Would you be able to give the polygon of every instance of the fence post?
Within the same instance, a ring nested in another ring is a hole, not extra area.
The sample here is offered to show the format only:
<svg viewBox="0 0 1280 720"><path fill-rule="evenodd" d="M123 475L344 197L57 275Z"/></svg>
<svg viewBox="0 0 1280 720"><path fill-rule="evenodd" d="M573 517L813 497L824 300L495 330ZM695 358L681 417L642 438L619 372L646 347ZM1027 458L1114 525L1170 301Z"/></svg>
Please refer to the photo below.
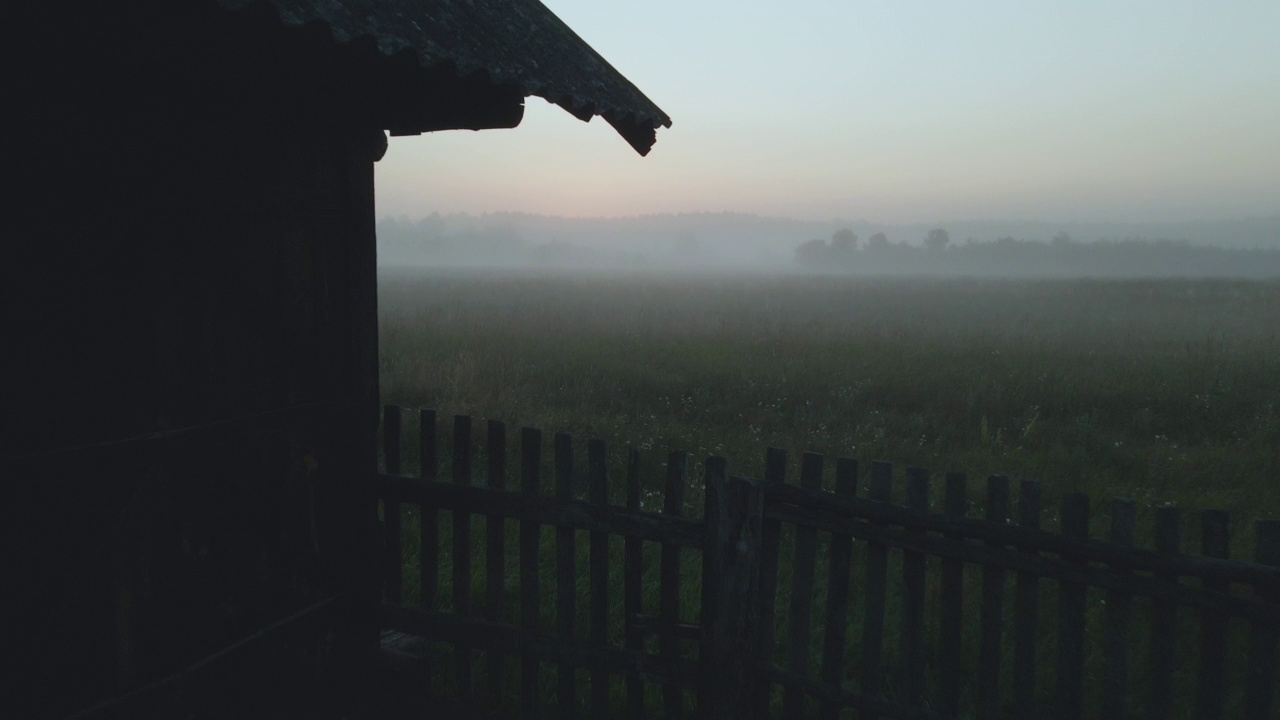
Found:
<svg viewBox="0 0 1280 720"><path fill-rule="evenodd" d="M1277 645L1280 640L1280 621L1273 620L1269 623L1255 621L1251 628L1246 691L1246 706L1249 717L1272 717L1277 673ZM1256 521L1257 539L1255 563L1280 568L1280 520ZM1259 593L1265 601L1280 602L1280 594L1272 590Z"/></svg>
<svg viewBox="0 0 1280 720"><path fill-rule="evenodd" d="M1226 671L1227 636L1230 617L1224 614L1205 610L1200 613L1201 649L1196 716L1198 720L1215 720L1223 716L1229 678ZM1206 510L1201 512L1201 524L1202 554L1208 557L1229 558L1229 544L1228 513L1218 510ZM1205 579L1202 584L1205 588L1227 593L1231 587L1229 582L1217 579Z"/></svg>
<svg viewBox="0 0 1280 720"><path fill-rule="evenodd" d="M402 545L401 506L398 501L386 500L384 504L384 546L386 570L384 576L385 597L388 602L399 605L402 601L403 553ZM384 407L383 426L384 456L387 474L396 475L402 473L401 450L401 407L388 405Z"/></svg>
<svg viewBox="0 0 1280 720"><path fill-rule="evenodd" d="M1152 615L1150 649L1150 716L1154 720L1164 720L1173 716L1174 674L1176 636L1177 604L1167 600L1155 600L1152 604ZM1180 513L1176 507L1164 506L1156 509L1156 552L1174 558L1180 554ZM1177 573L1157 572L1152 575L1158 580L1172 585L1178 583Z"/></svg>
<svg viewBox="0 0 1280 720"><path fill-rule="evenodd" d="M707 528L704 562L710 563L709 585L712 595L704 625L704 646L701 654L705 704L700 713L704 720L723 720L764 717L768 707L755 707L757 694L744 691L757 683L755 664L759 656L758 640L760 608L759 578L762 541L763 489L759 482L739 477L725 478L722 464L709 464L707 482L712 490L708 493Z"/></svg>

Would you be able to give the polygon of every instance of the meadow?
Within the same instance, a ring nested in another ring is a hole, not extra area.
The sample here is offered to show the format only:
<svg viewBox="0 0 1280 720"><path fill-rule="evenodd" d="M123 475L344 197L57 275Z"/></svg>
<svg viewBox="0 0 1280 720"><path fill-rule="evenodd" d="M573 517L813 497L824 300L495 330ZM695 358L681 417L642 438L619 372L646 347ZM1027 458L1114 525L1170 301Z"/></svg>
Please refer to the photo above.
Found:
<svg viewBox="0 0 1280 720"><path fill-rule="evenodd" d="M1230 511L1236 557L1252 556L1252 520L1280 513L1280 282L1212 280L1068 281L917 280L815 277L577 275L383 270L380 300L382 401L557 431L634 446L662 459L670 449L726 457L732 472L760 476L765 447L787 448L796 463L801 451L926 467L936 472L962 471L977 479L995 473L1044 482L1047 508L1063 493L1082 490L1100 503L1122 497L1137 501L1141 542L1153 507L1169 502L1190 510L1210 508Z"/></svg>
<svg viewBox="0 0 1280 720"><path fill-rule="evenodd" d="M1062 494L1081 490L1092 497L1091 535L1107 537L1111 498L1135 500L1138 545L1153 547L1154 509L1171 503L1186 510L1181 547L1195 553L1200 546L1198 510L1221 509L1230 513L1233 558L1253 558L1256 518L1280 518L1280 282L1209 280L1056 280L1022 281L698 275L677 276L384 270L380 283L381 389L384 403L438 409L445 448L452 414L504 420L510 437L520 425L573 434L578 444L593 436L610 442L610 478L621 479L627 446L649 457L645 508L661 510L661 465L672 449L692 454L687 513L699 517L701 460L723 455L732 473L761 477L766 446L788 450L794 483L802 450L855 458L930 468L937 486L946 471L967 472L971 507L982 507L983 478L998 473L1043 483L1046 528L1057 528ZM1056 583L1041 583L1039 692L1046 703L1052 699ZM1198 634L1184 613L1177 640L1179 708L1190 708L1198 664ZM1135 704L1148 703L1148 616L1143 610L1132 628ZM1089 708L1098 707L1102 595L1094 592L1089 613ZM699 623L700 557L688 552L682 561L681 618ZM414 605L418 580L416 510L406 507L405 600ZM555 532L541 530L542 588L555 587ZM657 603L657 546L645 543L645 608ZM976 665L977 604L966 605L966 677ZM483 536L473 525L473 593L484 598ZM450 609L451 558L440 562L439 607ZM513 623L519 578L508 561L506 620ZM545 630L556 628L553 593L545 593L540 611ZM1234 622L1231 657L1240 662L1248 628ZM897 627L900 587L891 579L888 627ZM548 699L557 693L554 668L543 665L542 689ZM621 606L611 608L610 638L621 642ZM817 588L826 587L826 544L819 549ZM825 590L815 596L814 621L820 628L825 614ZM584 594L578 599L578 631L588 626ZM900 650L891 636L884 650L891 667ZM931 596L928 632L936 639L935 596ZM795 532L787 526L782 557L790 557ZM786 628L778 626L778 662L785 656ZM857 648L861 630L851 619L849 645ZM931 686L945 669L929 658ZM781 564L780 587L789 588L791 567ZM408 447L406 470L412 472L418 449ZM450 537L448 513L441 515L441 538ZM517 544L513 523L507 523L508 549ZM854 565L864 567L863 544L857 543ZM899 577L900 558L891 557L890 578ZM966 687L965 708L974 708L973 687ZM611 695L620 704L623 688L615 681ZM658 703L658 687L648 686L649 702ZM813 643L811 661L820 662L820 643ZM610 603L622 597L614 577ZM883 691L894 694L892 672ZM611 501L623 503L619 485Z"/></svg>

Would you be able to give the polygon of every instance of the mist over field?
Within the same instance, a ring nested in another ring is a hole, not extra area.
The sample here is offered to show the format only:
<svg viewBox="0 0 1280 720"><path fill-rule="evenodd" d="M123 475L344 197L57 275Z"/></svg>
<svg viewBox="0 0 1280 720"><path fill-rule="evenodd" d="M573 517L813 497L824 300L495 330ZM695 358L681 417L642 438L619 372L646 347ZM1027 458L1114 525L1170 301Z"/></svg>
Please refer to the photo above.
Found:
<svg viewBox="0 0 1280 720"><path fill-rule="evenodd" d="M1246 548L1253 518L1269 516L1280 503L1275 481L1280 462L1280 281L1094 280L1001 281L775 276L688 276L461 270L385 270L379 291L383 402L488 418L634 446L664 457L667 450L725 456L735 472L758 476L765 446L881 461L885 460L983 477L994 472L1043 481L1051 498L1075 490L1103 499L1130 497L1144 503L1143 513L1164 502L1230 510Z"/></svg>
<svg viewBox="0 0 1280 720"><path fill-rule="evenodd" d="M1107 545L1114 557L1202 555L1273 564L1280 470L1280 136L1279 3L950 2L621 3L557 0L546 3L671 116L644 160L632 157L607 123L584 124L551 103L527 102L519 131L398 136L377 166L380 394L407 446L486 449L486 482L555 485L555 493L642 511L711 519L712 458L729 474L762 480L764 503L761 626L770 639L760 666L806 682L762 674L768 717L845 716L831 697L894 700L902 717L928 711L942 717L1127 717L1271 717L1238 686L1271 697L1253 663L1265 623L1213 617L1223 605L1169 599L1192 593L1270 593L1259 585L1063 552L1014 538L1013 530ZM637 580L617 613L630 644L646 607L669 620L705 620L705 555L630 537L607 552ZM572 531L521 521L521 557L542 557L542 620L571 624ZM794 499L815 488L992 524L983 536L841 512ZM401 516L410 554L470 510ZM628 702L677 707L675 687L628 683ZM455 607L443 583L420 583L410 563L402 585L440 607ZM423 453L399 470L443 480L442 456ZM472 533L474 579L501 590L486 567ZM809 692L820 662L826 697ZM669 623L654 646L676 648ZM456 553L436 575L458 577ZM504 540L498 531L483 538L485 554ZM447 460L460 478L477 467ZM558 697L571 697L562 669Z"/></svg>
<svg viewBox="0 0 1280 720"><path fill-rule="evenodd" d="M1126 224L1106 223L960 222L907 225L879 225L863 221L836 220L817 222L730 213L702 213L621 218L566 218L514 213L432 215L417 219L385 217L378 223L379 263L386 267L447 267L621 269L669 272L809 273L863 275L1032 277L1280 277L1280 215L1213 222Z"/></svg>

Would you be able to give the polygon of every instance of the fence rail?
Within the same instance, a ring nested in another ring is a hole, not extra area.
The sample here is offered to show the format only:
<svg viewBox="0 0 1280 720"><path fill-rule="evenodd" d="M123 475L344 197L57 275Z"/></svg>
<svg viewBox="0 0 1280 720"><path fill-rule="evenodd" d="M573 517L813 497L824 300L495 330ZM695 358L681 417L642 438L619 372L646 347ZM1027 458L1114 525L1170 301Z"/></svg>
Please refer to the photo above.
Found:
<svg viewBox="0 0 1280 720"><path fill-rule="evenodd" d="M684 453L671 453L659 479L633 448L612 466L604 442L588 441L584 474L569 434L555 434L546 458L540 430L523 428L518 448L518 490L508 489L506 426L489 420L482 443L473 437L470 417L453 418L448 482L439 479L438 430L433 410L418 413L418 475L402 473L402 410L389 406L384 413L385 473L378 476L386 554L382 626L441 645L425 655L429 675L445 678L458 702L517 706L525 717L840 717L850 709L860 718L1151 717L1274 718L1280 638L1280 520L1258 521L1254 562L1230 559L1227 514L1212 510L1199 513L1200 555L1182 552L1182 513L1170 506L1156 509L1154 550L1135 546L1135 503L1111 502L1108 539L1090 538L1090 498L1076 493L1062 498L1057 531L1042 528L1042 488L1032 480L1019 482L1015 507L1010 479L996 475L985 482L981 517L970 515L970 483L956 472L935 483L923 469L906 469L903 505L892 502L895 471L889 463L871 462L864 483L856 460L837 459L830 483L824 456L803 454L796 484L788 483L786 452L768 449L762 481L731 476L723 459L711 458L694 474ZM483 455L485 485L472 485L473 455ZM475 658L483 657L486 693L477 696ZM929 500L936 483L943 492L940 503ZM452 533L441 543L442 519Z"/></svg>

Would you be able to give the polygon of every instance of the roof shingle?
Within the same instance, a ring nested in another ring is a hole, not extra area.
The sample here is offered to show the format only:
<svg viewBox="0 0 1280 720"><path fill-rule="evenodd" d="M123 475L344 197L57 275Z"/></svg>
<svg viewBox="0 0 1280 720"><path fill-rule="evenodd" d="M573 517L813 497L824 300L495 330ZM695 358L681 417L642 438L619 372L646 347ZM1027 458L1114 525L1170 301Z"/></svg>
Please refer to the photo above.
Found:
<svg viewBox="0 0 1280 720"><path fill-rule="evenodd" d="M656 141L656 128L671 126L670 118L538 0L217 0L228 11L266 2L286 25L297 26L324 23L340 43L368 38L375 40L380 52L388 56L410 50L425 69L450 62L461 76L484 71L494 83L513 83L526 95L539 95L585 121L598 114L608 122L643 156Z"/></svg>

